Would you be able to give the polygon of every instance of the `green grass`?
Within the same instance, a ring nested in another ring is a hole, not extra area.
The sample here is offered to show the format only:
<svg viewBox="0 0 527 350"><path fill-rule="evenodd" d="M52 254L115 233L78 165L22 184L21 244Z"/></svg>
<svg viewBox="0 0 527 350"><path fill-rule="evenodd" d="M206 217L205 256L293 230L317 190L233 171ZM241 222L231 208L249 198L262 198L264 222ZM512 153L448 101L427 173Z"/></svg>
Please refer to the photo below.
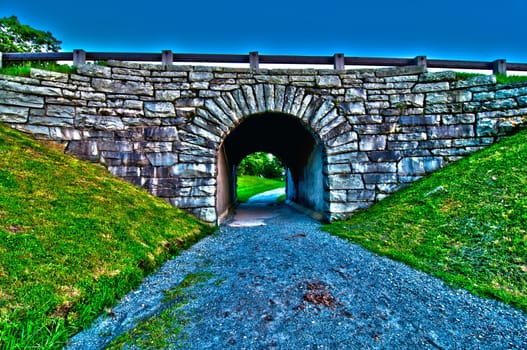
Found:
<svg viewBox="0 0 527 350"><path fill-rule="evenodd" d="M30 348L55 349L61 348L70 336L89 325L104 309L113 305L116 300L137 286L144 276L212 230L191 216L150 195L145 191L113 177L102 167L74 159L51 147L0 124L0 349L26 349Z"/></svg>
<svg viewBox="0 0 527 350"><path fill-rule="evenodd" d="M518 82L523 82L527 81L527 75L513 75L509 76L504 74L500 74L496 75L496 82L499 84L506 84ZM459 80L465 80L474 77L479 76L483 76L483 74L478 73L460 72L456 72L456 79Z"/></svg>
<svg viewBox="0 0 527 350"><path fill-rule="evenodd" d="M20 76L29 77L30 75L31 68L41 69L46 70L57 72L70 74L76 72L75 67L69 65L63 64L58 64L54 62L33 62L29 61L24 63L8 65L8 66L0 68L0 74L15 76Z"/></svg>
<svg viewBox="0 0 527 350"><path fill-rule="evenodd" d="M272 179L264 178L256 176L238 176L237 181L237 197L240 202L245 202L251 197L255 195L266 191L275 189L280 188L285 186L283 181L279 179Z"/></svg>
<svg viewBox="0 0 527 350"><path fill-rule="evenodd" d="M130 347L144 349L164 349L173 344L168 344L168 338L177 336L188 322L188 316L180 308L188 303L188 288L198 285L212 278L214 274L207 272L190 273L184 278L182 282L170 290L165 292L165 298L164 302L168 304L168 307L158 314L148 319L143 320L132 329L120 335L116 338L107 346L106 350L116 350Z"/></svg>
<svg viewBox="0 0 527 350"><path fill-rule="evenodd" d="M425 178L406 189L396 193L346 221L332 223L324 228L330 232L349 239L375 252L404 262L411 266L436 276L457 288L464 288L478 295L495 298L527 312L527 131L523 131L491 147L459 161Z"/></svg>

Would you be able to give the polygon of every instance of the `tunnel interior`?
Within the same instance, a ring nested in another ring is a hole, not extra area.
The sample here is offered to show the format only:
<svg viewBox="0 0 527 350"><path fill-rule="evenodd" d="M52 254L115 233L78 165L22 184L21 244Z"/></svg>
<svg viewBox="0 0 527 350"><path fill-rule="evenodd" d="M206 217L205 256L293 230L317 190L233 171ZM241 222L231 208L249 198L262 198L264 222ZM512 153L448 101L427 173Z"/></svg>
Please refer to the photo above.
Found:
<svg viewBox="0 0 527 350"><path fill-rule="evenodd" d="M268 152L279 158L286 170L286 191L288 200L296 203L320 213L324 211L323 165L324 150L317 138L300 119L281 113L263 113L248 117L227 135L218 152L217 213L220 221L236 203L236 167L246 156L255 152Z"/></svg>

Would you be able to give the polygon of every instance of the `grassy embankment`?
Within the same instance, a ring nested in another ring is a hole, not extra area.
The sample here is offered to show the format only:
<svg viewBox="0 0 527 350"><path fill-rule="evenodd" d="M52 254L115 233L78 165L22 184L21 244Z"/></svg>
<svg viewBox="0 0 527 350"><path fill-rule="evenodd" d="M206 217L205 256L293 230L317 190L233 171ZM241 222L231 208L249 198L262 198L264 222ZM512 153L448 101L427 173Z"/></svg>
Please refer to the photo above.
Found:
<svg viewBox="0 0 527 350"><path fill-rule="evenodd" d="M144 276L212 230L192 217L124 181L114 178L102 167L77 160L0 124L0 349L61 348L70 336L90 324L95 317L114 304L116 300L137 286Z"/></svg>
<svg viewBox="0 0 527 350"><path fill-rule="evenodd" d="M251 197L255 195L266 191L275 189L280 188L285 186L283 181L279 179L272 179L264 178L256 176L238 176L237 181L237 197L240 202L245 202Z"/></svg>
<svg viewBox="0 0 527 350"><path fill-rule="evenodd" d="M375 252L404 262L411 266L436 276L457 288L464 288L478 295L495 298L527 311L527 131L523 131L491 147L459 161L433 174L343 222L337 222L325 227L330 232L349 239Z"/></svg>

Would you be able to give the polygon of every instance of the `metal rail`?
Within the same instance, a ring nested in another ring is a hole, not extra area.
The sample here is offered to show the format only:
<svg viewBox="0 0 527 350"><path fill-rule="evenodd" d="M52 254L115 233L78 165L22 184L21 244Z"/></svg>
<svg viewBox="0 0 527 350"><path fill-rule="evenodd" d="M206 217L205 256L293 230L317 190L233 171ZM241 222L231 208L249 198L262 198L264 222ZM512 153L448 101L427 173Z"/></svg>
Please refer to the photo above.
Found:
<svg viewBox="0 0 527 350"><path fill-rule="evenodd" d="M72 61L74 65L83 64L87 61L101 61L110 60L144 62L160 62L164 65L170 65L174 63L234 63L249 64L251 69L258 69L260 64L332 65L337 70L344 70L346 66L421 66L433 68L484 70L491 70L496 74L506 74L507 70L518 71L527 71L527 63L510 63L503 59L488 62L482 61L428 59L424 56L418 56L414 58L352 57L346 57L342 54L335 54L331 56L305 56L283 55L259 55L257 51L246 54L202 54L174 53L169 50L165 50L160 53L131 53L109 52L86 52L82 50L75 50L71 52L47 53L0 53L0 68L3 62L48 61Z"/></svg>

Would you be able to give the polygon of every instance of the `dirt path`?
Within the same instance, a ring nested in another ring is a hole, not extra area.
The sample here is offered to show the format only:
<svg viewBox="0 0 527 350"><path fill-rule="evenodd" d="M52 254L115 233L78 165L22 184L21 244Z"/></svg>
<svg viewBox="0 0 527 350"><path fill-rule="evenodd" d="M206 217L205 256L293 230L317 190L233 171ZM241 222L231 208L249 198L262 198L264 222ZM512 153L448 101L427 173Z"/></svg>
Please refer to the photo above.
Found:
<svg viewBox="0 0 527 350"><path fill-rule="evenodd" d="M122 304L113 310L115 316L101 318L92 328L73 339L71 349L101 349L107 341L132 325L139 318L154 314L162 309L162 292L179 283L187 273L205 272L213 277L189 290L190 300L182 309L189 321L178 336L167 334L167 342L174 348L205 349L411 349L527 349L527 315L498 302L478 298L464 291L453 290L438 280L394 261L374 255L359 247L321 231L319 223L283 205L248 204L239 208L236 216L215 234L206 238L148 278L140 289L126 297Z"/></svg>

